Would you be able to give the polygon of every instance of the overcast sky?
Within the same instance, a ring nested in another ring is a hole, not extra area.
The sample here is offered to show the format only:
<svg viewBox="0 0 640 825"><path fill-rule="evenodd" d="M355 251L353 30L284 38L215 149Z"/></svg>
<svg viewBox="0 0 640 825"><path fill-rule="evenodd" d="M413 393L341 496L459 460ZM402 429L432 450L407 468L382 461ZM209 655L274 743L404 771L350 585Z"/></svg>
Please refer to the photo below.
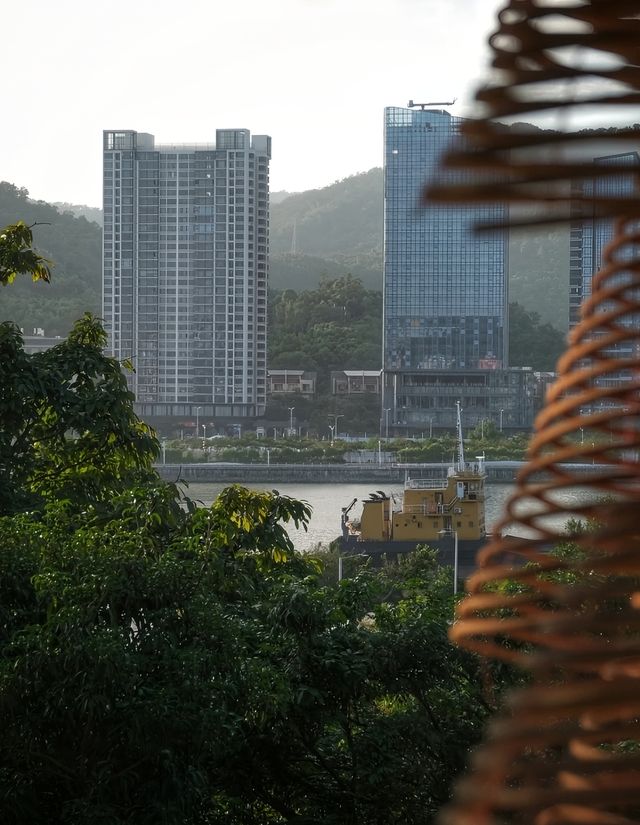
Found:
<svg viewBox="0 0 640 825"><path fill-rule="evenodd" d="M458 101L451 111L463 115L487 63L486 37L494 29L499 0L156 0L22 0L2 7L2 125L0 129L0 178L28 189L33 198L100 205L102 129L133 129L154 133L158 142L212 142L216 128L248 128L254 133L272 135L271 189L295 191L325 186L338 179L382 164L382 112L385 105L406 105L410 98L419 101Z"/></svg>

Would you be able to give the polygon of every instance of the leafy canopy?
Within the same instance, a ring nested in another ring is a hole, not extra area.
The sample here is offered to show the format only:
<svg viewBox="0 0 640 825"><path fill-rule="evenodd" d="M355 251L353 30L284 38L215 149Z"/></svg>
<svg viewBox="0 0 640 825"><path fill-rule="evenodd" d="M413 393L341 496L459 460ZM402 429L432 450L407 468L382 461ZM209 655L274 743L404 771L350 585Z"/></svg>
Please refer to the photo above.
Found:
<svg viewBox="0 0 640 825"><path fill-rule="evenodd" d="M33 281L40 281L50 282L51 277L50 262L41 256L32 248L33 240L32 228L21 221L5 227L0 234L0 283L6 285L13 282L17 275L24 274L31 275Z"/></svg>
<svg viewBox="0 0 640 825"><path fill-rule="evenodd" d="M7 825L157 825L253 825L315 822L381 825L430 822L449 795L452 778L465 764L468 748L478 739L486 713L475 659L448 645L447 630L453 607L449 580L424 553L409 567L376 573L365 569L339 584L321 582L321 563L294 552L285 524L307 525L309 506L274 492L228 487L210 508L180 507L175 487L162 483L150 465L158 449L154 434L136 417L119 363L102 355L106 333L90 314L78 322L67 340L43 354L25 355L18 327L0 324L0 812Z"/></svg>

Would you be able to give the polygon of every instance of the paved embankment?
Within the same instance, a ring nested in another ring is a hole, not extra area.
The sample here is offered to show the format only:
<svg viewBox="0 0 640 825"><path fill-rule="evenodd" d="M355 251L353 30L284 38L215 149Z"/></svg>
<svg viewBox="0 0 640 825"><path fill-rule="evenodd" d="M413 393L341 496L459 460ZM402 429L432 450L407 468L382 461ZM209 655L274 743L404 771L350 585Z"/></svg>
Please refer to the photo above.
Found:
<svg viewBox="0 0 640 825"><path fill-rule="evenodd" d="M273 464L186 463L157 465L157 469L163 478L170 481L181 479L195 482L226 483L347 483L390 483L403 484L407 473L424 477L444 478L449 465L440 463L407 465L391 464L334 464L330 465L308 464ZM487 482L506 483L512 482L522 462L509 461L505 462L486 462Z"/></svg>

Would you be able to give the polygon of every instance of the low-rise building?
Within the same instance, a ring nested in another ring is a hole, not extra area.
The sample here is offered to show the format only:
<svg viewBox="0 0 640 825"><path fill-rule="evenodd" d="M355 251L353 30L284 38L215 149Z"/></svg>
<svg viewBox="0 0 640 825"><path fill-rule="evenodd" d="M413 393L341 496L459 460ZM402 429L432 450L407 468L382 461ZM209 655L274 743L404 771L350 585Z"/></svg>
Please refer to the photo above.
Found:
<svg viewBox="0 0 640 825"><path fill-rule="evenodd" d="M331 371L331 386L333 395L370 394L380 395L382 386L382 370L342 370L342 371Z"/></svg>
<svg viewBox="0 0 640 825"><path fill-rule="evenodd" d="M465 427L471 428L486 420L493 421L500 430L530 429L536 410L536 377L530 367L515 367L510 369L428 370L387 375L383 411L388 418L389 433L408 436L436 429L454 429L456 422L456 401L461 403Z"/></svg>
<svg viewBox="0 0 640 825"><path fill-rule="evenodd" d="M315 395L316 389L317 373L313 371L281 369L273 369L267 371L268 379L268 394L273 397L278 395L297 394L310 398Z"/></svg>

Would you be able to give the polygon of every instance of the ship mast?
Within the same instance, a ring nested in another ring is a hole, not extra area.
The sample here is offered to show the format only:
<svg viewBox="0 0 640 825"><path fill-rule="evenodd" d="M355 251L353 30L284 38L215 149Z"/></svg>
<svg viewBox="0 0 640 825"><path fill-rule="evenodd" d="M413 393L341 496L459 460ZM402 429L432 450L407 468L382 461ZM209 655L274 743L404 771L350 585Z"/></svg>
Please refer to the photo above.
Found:
<svg viewBox="0 0 640 825"><path fill-rule="evenodd" d="M461 410L460 401L456 401L457 421L457 437L458 459L458 471L465 471L465 463L463 439L461 416Z"/></svg>

